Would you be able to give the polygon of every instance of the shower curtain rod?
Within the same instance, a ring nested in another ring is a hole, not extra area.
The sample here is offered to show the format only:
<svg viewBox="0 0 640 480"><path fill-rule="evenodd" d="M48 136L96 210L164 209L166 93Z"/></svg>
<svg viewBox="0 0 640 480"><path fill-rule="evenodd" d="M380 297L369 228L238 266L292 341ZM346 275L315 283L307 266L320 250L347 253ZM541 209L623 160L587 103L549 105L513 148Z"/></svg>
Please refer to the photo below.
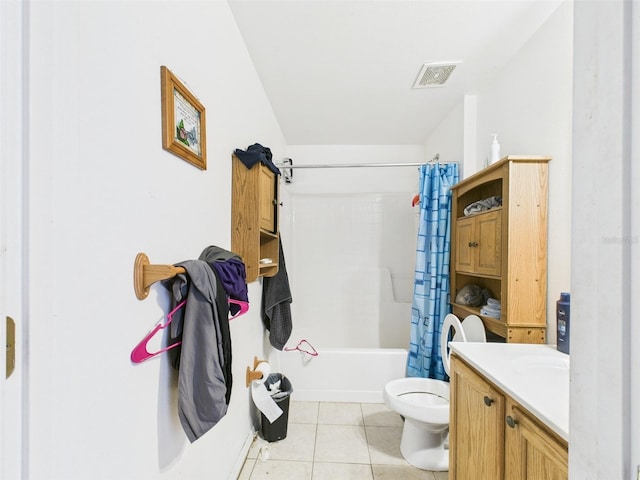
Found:
<svg viewBox="0 0 640 480"><path fill-rule="evenodd" d="M281 164L275 164L278 168L282 169L282 173L285 183L291 183L293 176L293 169L300 168L338 168L371 167L418 167L425 164L432 164L439 161L439 154L436 154L431 161L419 163L359 163L337 164L319 164L293 165L292 158L284 158ZM458 163L456 162L444 162L447 163Z"/></svg>
<svg viewBox="0 0 640 480"><path fill-rule="evenodd" d="M427 162L421 163L362 163L340 164L317 164L299 165L279 164L275 165L279 168L287 169L308 168L341 168L364 167L396 167L419 166Z"/></svg>
<svg viewBox="0 0 640 480"><path fill-rule="evenodd" d="M283 159L283 163L275 165L279 168L287 169L306 168L345 168L368 167L399 167L420 166L426 163L434 163L439 161L439 154L436 154L431 161L418 163L417 162L411 163L359 163L337 164L317 164L297 165L293 165L291 159L287 158ZM456 162L444 162L447 163L458 163Z"/></svg>

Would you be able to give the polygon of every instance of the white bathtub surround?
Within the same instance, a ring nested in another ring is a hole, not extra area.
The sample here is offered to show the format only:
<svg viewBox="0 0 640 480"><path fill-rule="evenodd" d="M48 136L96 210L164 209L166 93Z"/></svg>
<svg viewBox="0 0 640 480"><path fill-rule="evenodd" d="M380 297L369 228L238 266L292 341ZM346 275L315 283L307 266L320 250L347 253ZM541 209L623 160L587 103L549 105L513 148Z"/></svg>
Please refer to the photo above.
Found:
<svg viewBox="0 0 640 480"><path fill-rule="evenodd" d="M569 371L570 363L569 356L557 351L555 346L545 345L489 343L471 343L451 342L450 346L453 352L461 358L537 417L562 438L569 441Z"/></svg>
<svg viewBox="0 0 640 480"><path fill-rule="evenodd" d="M412 207L412 199L418 190L418 166L381 168L320 168L295 170L294 183L283 185L280 225L293 297L292 310L294 329L291 340L294 346L300 338L307 338L316 348L403 349L408 348L417 230L417 209ZM296 165L319 164L419 163L425 160L423 146L339 146L289 146L288 153Z"/></svg>
<svg viewBox="0 0 640 480"><path fill-rule="evenodd" d="M404 377L407 357L407 351L403 349L371 348L318 348L318 357L313 357L297 352L273 352L269 360L273 369L283 373L290 379L293 387L292 399L299 401L350 402L367 403L383 403L382 392L385 384L394 379Z"/></svg>

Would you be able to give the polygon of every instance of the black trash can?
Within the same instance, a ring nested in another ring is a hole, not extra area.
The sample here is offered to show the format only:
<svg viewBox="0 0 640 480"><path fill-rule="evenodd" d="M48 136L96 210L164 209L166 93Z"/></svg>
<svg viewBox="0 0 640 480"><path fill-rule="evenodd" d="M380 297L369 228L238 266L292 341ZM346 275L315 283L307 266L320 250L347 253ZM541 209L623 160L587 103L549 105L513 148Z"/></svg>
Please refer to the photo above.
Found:
<svg viewBox="0 0 640 480"><path fill-rule="evenodd" d="M290 381L283 375L279 373L271 373L263 384L271 396L283 413L272 424L264 414L261 414L261 433L263 438L269 442L275 442L283 439L287 437L288 418L290 397L293 390ZM270 386L277 386L278 381L280 384L278 388Z"/></svg>

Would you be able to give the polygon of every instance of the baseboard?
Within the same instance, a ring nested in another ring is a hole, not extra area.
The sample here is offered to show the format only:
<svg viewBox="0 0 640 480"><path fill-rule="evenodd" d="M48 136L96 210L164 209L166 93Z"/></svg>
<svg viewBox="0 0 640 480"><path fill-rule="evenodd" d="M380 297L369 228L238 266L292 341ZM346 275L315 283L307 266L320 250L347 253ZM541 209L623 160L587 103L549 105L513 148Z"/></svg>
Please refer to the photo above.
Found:
<svg viewBox="0 0 640 480"><path fill-rule="evenodd" d="M257 432L251 430L247 435L247 437L239 454L229 475L228 480L237 480L241 472L245 462L248 453L252 445Z"/></svg>

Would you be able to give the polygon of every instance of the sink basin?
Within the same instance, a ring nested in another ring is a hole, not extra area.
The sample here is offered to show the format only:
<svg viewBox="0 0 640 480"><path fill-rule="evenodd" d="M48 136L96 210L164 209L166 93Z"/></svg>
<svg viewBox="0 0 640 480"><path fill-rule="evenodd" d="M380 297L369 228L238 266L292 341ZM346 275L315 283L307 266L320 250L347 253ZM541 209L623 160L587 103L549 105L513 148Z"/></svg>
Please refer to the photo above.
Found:
<svg viewBox="0 0 640 480"><path fill-rule="evenodd" d="M568 403L569 393L570 361L568 356L549 355L523 355L513 360L512 365L512 372L518 377L520 377L522 382L518 390L523 396L523 398L533 398L537 396L539 391L554 392L553 395L545 395L546 398L537 399L542 404L548 401L554 402L560 399L565 399ZM543 384L545 388L541 390Z"/></svg>
<svg viewBox="0 0 640 480"><path fill-rule="evenodd" d="M538 371L542 372L551 373L551 371L555 371L558 373L569 372L570 364L569 357L564 357L536 355L527 355L515 359L513 363L514 369L522 373L530 373Z"/></svg>

